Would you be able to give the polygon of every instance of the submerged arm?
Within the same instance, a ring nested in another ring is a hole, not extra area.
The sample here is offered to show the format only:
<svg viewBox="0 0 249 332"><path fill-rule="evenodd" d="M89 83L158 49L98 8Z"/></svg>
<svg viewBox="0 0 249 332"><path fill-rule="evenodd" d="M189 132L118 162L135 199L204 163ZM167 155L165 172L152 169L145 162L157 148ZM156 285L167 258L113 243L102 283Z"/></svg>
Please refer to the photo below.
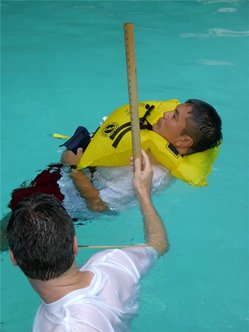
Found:
<svg viewBox="0 0 249 332"><path fill-rule="evenodd" d="M100 194L98 189L94 187L91 182L83 172L72 168L71 174L74 184L76 188L79 192L81 196L85 201L88 208L94 211L99 212L106 211L108 208L105 202L100 198ZM66 150L62 155L61 160L63 164L68 165L77 165L78 162L83 153L83 148L78 148L76 156L71 150Z"/></svg>
<svg viewBox="0 0 249 332"><path fill-rule="evenodd" d="M100 198L99 191L97 188L95 188L91 182L83 172L73 169L71 173L71 176L73 180L75 186L79 192L86 202L87 207L92 210L98 212L106 211L108 208L105 202Z"/></svg>

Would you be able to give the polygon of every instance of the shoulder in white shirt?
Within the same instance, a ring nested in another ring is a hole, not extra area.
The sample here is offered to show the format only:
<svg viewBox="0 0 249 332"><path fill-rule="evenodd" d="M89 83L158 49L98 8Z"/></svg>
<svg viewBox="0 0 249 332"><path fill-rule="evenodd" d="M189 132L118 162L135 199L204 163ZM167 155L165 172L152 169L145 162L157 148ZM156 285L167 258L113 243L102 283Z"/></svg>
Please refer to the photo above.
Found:
<svg viewBox="0 0 249 332"><path fill-rule="evenodd" d="M131 248L125 249L105 250L94 255L79 269L82 271L89 271L93 272L94 276L89 286L72 292L55 302L50 304L42 303L39 308L36 315L33 328L33 332L42 332L83 331L90 332L94 331L109 332L126 332L130 331L132 321L138 313L138 305L140 282L141 278L153 267L158 258L157 251L151 247Z"/></svg>

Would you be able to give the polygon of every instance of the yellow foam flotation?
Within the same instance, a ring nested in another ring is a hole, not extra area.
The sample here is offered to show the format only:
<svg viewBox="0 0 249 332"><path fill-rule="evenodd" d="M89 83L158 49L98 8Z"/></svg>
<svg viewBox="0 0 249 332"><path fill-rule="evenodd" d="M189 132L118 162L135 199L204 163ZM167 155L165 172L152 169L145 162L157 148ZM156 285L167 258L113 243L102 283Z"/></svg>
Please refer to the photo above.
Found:
<svg viewBox="0 0 249 332"><path fill-rule="evenodd" d="M132 154L131 129L130 126L130 114L129 103L117 109L107 118L94 135L90 143L81 158L77 166L78 170L90 166L122 166L129 165ZM170 170L172 175L194 186L202 186L207 185L207 178L212 169L212 165L218 153L218 148L210 149L203 152L193 154L182 157L171 144L158 134L145 128L140 130L141 136L141 147L146 151L150 150L158 162ZM147 101L139 103L139 117L142 118L151 105L153 109L146 118L151 125L155 124L158 119L162 117L164 112L172 111L181 103L177 100L168 100L166 101Z"/></svg>

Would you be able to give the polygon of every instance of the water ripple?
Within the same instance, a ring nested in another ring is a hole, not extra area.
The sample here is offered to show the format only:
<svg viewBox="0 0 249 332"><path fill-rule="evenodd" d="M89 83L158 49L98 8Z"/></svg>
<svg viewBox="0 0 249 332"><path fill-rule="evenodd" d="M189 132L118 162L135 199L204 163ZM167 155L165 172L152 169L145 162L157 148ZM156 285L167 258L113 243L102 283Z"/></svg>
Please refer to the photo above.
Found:
<svg viewBox="0 0 249 332"><path fill-rule="evenodd" d="M240 2L240 0L198 0L198 2L200 2L204 4L208 4L221 3L231 3L231 4Z"/></svg>
<svg viewBox="0 0 249 332"><path fill-rule="evenodd" d="M219 13L233 13L237 12L237 9L235 8L227 7L223 7L221 8L220 8L216 11Z"/></svg>
<svg viewBox="0 0 249 332"><path fill-rule="evenodd" d="M179 34L179 37L182 38L194 38L203 39L208 38L227 37L248 37L249 35L249 31L237 31L219 28L214 28L212 29L208 29L206 33L202 33L188 32Z"/></svg>
<svg viewBox="0 0 249 332"><path fill-rule="evenodd" d="M211 66L234 66L235 64L231 62L217 60L209 59L200 59L202 60L198 60L197 63L199 64Z"/></svg>

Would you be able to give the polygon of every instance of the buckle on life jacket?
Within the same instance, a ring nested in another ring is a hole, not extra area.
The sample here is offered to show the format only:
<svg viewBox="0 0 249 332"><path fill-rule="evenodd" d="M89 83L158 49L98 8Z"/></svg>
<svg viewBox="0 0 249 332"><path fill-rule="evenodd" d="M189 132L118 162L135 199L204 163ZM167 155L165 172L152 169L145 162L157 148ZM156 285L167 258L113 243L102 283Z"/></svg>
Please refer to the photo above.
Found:
<svg viewBox="0 0 249 332"><path fill-rule="evenodd" d="M112 145L115 149L117 147L124 135L130 131L131 131L131 122L126 122L128 123L125 123L119 127L110 135L110 139L114 140L115 136L116 138ZM154 105L145 104L147 105L145 107L147 110L143 116L144 117L139 118L140 128L141 129L145 129L152 130L152 126L148 121L146 118L148 117L151 112L155 107Z"/></svg>

